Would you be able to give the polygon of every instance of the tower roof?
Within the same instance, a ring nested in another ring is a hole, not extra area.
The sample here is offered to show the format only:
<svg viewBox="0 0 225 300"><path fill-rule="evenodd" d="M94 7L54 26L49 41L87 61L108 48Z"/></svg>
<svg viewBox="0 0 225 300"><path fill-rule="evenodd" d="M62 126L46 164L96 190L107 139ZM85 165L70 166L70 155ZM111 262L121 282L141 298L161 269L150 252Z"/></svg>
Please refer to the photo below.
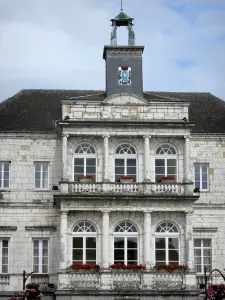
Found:
<svg viewBox="0 0 225 300"><path fill-rule="evenodd" d="M133 22L131 21L135 19L131 18L123 12L122 8L121 11L114 19L111 19L111 21L116 23L116 26L128 26L130 22Z"/></svg>

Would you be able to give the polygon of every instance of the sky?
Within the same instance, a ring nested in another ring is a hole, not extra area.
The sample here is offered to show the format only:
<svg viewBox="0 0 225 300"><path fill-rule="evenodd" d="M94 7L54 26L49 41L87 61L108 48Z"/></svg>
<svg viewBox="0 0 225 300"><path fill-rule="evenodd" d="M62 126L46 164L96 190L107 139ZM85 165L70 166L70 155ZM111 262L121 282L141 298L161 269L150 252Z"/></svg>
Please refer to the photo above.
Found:
<svg viewBox="0 0 225 300"><path fill-rule="evenodd" d="M111 18L115 17L120 11L120 0L0 0L0 101L4 100L23 89L90 89L105 90L105 63L102 57L103 47L110 44ZM123 0L123 9L126 14L134 18L134 29L136 37L136 45L144 45L143 64L144 91L204 92L209 92L225 100L225 0ZM118 28L118 44L127 44L127 28Z"/></svg>

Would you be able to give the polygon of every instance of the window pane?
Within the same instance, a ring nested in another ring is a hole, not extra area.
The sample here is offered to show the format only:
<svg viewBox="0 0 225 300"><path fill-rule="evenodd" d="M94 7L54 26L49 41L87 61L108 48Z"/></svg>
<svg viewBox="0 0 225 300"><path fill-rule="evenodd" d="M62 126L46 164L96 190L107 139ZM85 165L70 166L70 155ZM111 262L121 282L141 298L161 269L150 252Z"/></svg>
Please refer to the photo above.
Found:
<svg viewBox="0 0 225 300"><path fill-rule="evenodd" d="M73 258L74 262L76 260L83 260L83 249L73 249Z"/></svg>
<svg viewBox="0 0 225 300"><path fill-rule="evenodd" d="M166 251L164 250L156 250L156 262L161 261L163 261L165 264L166 258Z"/></svg>
<svg viewBox="0 0 225 300"><path fill-rule="evenodd" d="M208 189L208 187L207 182L202 182L202 189Z"/></svg>
<svg viewBox="0 0 225 300"><path fill-rule="evenodd" d="M211 258L209 257L204 257L203 260L203 264L206 265L210 265L211 263Z"/></svg>
<svg viewBox="0 0 225 300"><path fill-rule="evenodd" d="M155 241L155 248L158 249L165 249L166 247L165 242L165 238L156 238Z"/></svg>
<svg viewBox="0 0 225 300"><path fill-rule="evenodd" d="M179 260L179 252L176 250L169 250L169 262L177 262L178 264Z"/></svg>
<svg viewBox="0 0 225 300"><path fill-rule="evenodd" d="M48 257L43 257L42 260L42 264L44 265L48 265Z"/></svg>
<svg viewBox="0 0 225 300"><path fill-rule="evenodd" d="M165 166L165 160L163 159L156 159L155 161L155 165L156 167L160 167Z"/></svg>
<svg viewBox="0 0 225 300"><path fill-rule="evenodd" d="M115 166L124 166L124 159L115 159Z"/></svg>
<svg viewBox="0 0 225 300"><path fill-rule="evenodd" d="M86 165L89 166L96 166L96 159L94 158L86 158Z"/></svg>
<svg viewBox="0 0 225 300"><path fill-rule="evenodd" d="M96 238L94 237L87 237L86 240L86 248L96 248Z"/></svg>
<svg viewBox="0 0 225 300"><path fill-rule="evenodd" d="M211 255L211 250L209 249L203 249L203 256L208 257L212 256Z"/></svg>
<svg viewBox="0 0 225 300"><path fill-rule="evenodd" d="M178 238L170 238L168 239L169 243L169 249L178 249Z"/></svg>
<svg viewBox="0 0 225 300"><path fill-rule="evenodd" d="M209 239L203 239L203 246L206 247L211 247L211 240Z"/></svg>
<svg viewBox="0 0 225 300"><path fill-rule="evenodd" d="M195 249L194 252L195 257L201 257L201 249Z"/></svg>
<svg viewBox="0 0 225 300"><path fill-rule="evenodd" d="M86 174L94 174L95 176L96 172L96 167L95 166L93 167L88 167L87 165L86 170Z"/></svg>
<svg viewBox="0 0 225 300"><path fill-rule="evenodd" d="M7 248L8 246L8 240L2 240L2 247L6 248L5 247Z"/></svg>
<svg viewBox="0 0 225 300"><path fill-rule="evenodd" d="M124 250L122 250L114 249L114 260L118 260L123 261L124 259Z"/></svg>
<svg viewBox="0 0 225 300"><path fill-rule="evenodd" d="M167 166L170 167L176 167L176 159L167 159Z"/></svg>
<svg viewBox="0 0 225 300"><path fill-rule="evenodd" d="M136 248L137 250L137 238L133 237L135 238L130 237L128 238L127 239L127 248Z"/></svg>
<svg viewBox="0 0 225 300"><path fill-rule="evenodd" d="M136 159L127 159L127 166L136 166Z"/></svg>
<svg viewBox="0 0 225 300"><path fill-rule="evenodd" d="M73 240L73 248L83 248L83 237L74 237Z"/></svg>
<svg viewBox="0 0 225 300"><path fill-rule="evenodd" d="M115 174L119 174L124 175L125 173L125 171L124 167L115 167Z"/></svg>
<svg viewBox="0 0 225 300"><path fill-rule="evenodd" d="M84 164L84 158L75 158L74 161L74 165L83 166Z"/></svg>
<svg viewBox="0 0 225 300"><path fill-rule="evenodd" d="M48 273L48 266L47 265L43 265L42 268L42 273Z"/></svg>
<svg viewBox="0 0 225 300"><path fill-rule="evenodd" d="M76 165L74 167L74 173L83 174L84 174L84 166L80 166Z"/></svg>
<svg viewBox="0 0 225 300"><path fill-rule="evenodd" d="M201 239L194 239L194 247L201 247Z"/></svg>
<svg viewBox="0 0 225 300"><path fill-rule="evenodd" d="M87 251L86 249L86 260L96 260L96 250L92 250L88 249Z"/></svg>
<svg viewBox="0 0 225 300"><path fill-rule="evenodd" d="M135 261L133 260L137 261L137 250L128 250L127 253L128 260L132 260Z"/></svg>
<svg viewBox="0 0 225 300"><path fill-rule="evenodd" d="M40 172L41 170L41 163L35 163L35 170L36 172Z"/></svg>
<svg viewBox="0 0 225 300"><path fill-rule="evenodd" d="M127 167L127 175L136 175L136 167Z"/></svg>
<svg viewBox="0 0 225 300"><path fill-rule="evenodd" d="M121 237L115 237L114 240L114 248L124 248L124 238L123 237L119 238Z"/></svg>

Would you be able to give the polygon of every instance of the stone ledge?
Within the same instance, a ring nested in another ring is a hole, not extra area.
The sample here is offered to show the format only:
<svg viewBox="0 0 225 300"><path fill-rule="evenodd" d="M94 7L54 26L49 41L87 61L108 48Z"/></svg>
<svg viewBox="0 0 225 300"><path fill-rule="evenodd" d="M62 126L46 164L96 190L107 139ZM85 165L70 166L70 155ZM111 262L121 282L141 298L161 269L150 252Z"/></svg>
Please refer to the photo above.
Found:
<svg viewBox="0 0 225 300"><path fill-rule="evenodd" d="M44 230L48 231L46 230L56 231L57 228L54 226L25 226L25 230L30 231L39 231L37 230L46 231Z"/></svg>

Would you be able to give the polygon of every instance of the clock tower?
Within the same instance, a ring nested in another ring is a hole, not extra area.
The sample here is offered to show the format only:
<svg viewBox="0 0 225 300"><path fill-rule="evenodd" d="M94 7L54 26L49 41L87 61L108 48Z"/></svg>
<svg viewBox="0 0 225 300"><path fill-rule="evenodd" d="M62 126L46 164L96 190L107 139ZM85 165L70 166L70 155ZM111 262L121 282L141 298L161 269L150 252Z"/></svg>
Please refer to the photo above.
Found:
<svg viewBox="0 0 225 300"><path fill-rule="evenodd" d="M106 63L106 92L108 97L113 94L124 93L130 93L142 95L143 93L143 85L142 62L142 57L144 46L139 46L135 45L135 34L133 28L133 18L131 18L124 13L122 7L120 12L115 18L111 20L112 24L111 41L111 45L104 46L103 58L105 59ZM117 31L120 26L127 27L128 33L128 41L126 45L117 45Z"/></svg>

